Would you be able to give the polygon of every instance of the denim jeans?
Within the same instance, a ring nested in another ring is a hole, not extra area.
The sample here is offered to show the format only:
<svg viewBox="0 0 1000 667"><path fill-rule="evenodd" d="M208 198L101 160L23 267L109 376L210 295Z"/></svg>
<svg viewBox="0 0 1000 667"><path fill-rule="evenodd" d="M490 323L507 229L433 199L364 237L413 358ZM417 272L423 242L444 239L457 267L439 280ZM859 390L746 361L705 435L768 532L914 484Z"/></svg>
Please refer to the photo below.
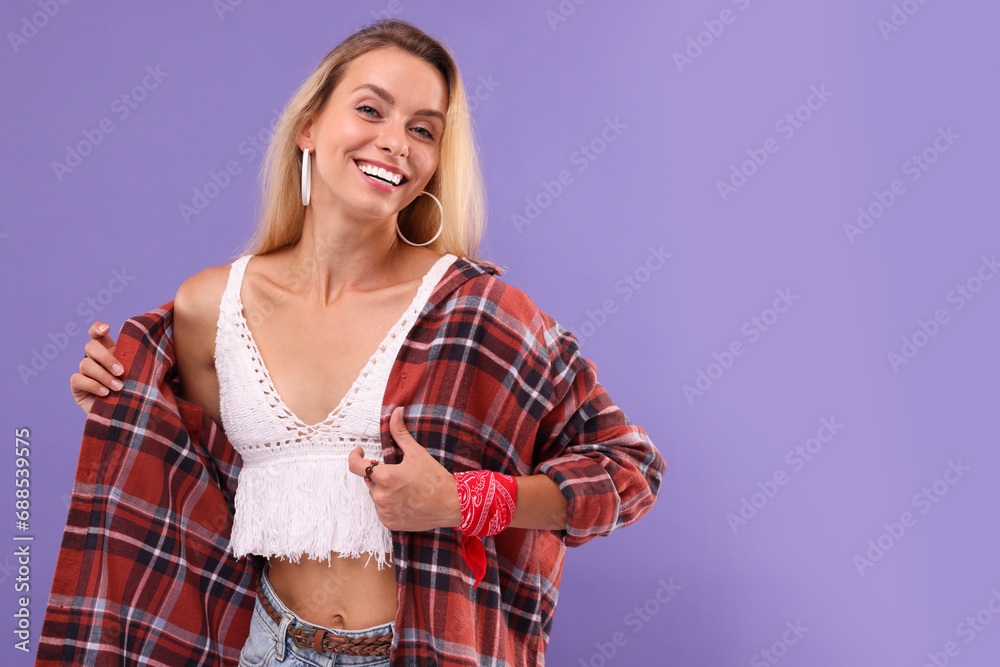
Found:
<svg viewBox="0 0 1000 667"><path fill-rule="evenodd" d="M255 603L248 639L242 650L239 663L240 667L260 667L269 666L292 667L328 667L352 665L390 666L389 656L356 656L331 653L319 653L311 648L298 648L287 632L288 626L309 625L315 627L324 627L304 622L287 608L276 595L267 578L267 566L261 572L261 586L272 605L284 618L280 625L268 614L258 598ZM322 628L333 633L353 637L385 635L394 628L394 622L359 630L350 630Z"/></svg>

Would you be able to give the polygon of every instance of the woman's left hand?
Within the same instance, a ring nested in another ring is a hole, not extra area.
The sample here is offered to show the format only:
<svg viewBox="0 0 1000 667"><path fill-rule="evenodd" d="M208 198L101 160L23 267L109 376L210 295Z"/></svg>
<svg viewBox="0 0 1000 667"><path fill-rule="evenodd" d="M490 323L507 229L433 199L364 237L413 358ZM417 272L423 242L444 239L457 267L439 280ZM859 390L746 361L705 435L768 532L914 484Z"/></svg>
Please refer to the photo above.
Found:
<svg viewBox="0 0 1000 667"><path fill-rule="evenodd" d="M403 460L397 464L380 463L372 468L371 482L366 482L381 521L389 530L410 531L421 531L444 527L459 527L462 518L457 488L454 476L432 456L408 432L402 417L402 409L399 405L390 415L390 431L393 439L402 450ZM350 472L363 477L370 463L360 445L350 453L348 461Z"/></svg>

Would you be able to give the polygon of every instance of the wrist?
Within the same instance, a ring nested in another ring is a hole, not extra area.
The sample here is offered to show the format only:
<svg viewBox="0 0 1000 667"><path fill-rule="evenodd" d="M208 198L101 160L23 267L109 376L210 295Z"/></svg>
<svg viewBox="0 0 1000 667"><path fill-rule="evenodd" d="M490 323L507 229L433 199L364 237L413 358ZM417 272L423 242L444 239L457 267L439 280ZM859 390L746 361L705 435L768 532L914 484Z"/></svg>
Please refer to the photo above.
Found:
<svg viewBox="0 0 1000 667"><path fill-rule="evenodd" d="M455 476L451 473L447 473L447 477L448 483L445 484L445 505L447 511L444 517L445 522L442 527L457 528L462 524L462 509Z"/></svg>
<svg viewBox="0 0 1000 667"><path fill-rule="evenodd" d="M487 558L482 538L498 534L509 525L515 509L517 494L517 478L511 475L481 470L454 473L461 509L462 521L458 528L461 538L463 558L474 576L474 586L478 586L485 575L487 567Z"/></svg>
<svg viewBox="0 0 1000 667"><path fill-rule="evenodd" d="M483 537L494 535L505 529L509 524L516 508L517 492L517 478L511 475L485 470L462 471L454 474L461 510L461 522L457 529L465 535Z"/></svg>

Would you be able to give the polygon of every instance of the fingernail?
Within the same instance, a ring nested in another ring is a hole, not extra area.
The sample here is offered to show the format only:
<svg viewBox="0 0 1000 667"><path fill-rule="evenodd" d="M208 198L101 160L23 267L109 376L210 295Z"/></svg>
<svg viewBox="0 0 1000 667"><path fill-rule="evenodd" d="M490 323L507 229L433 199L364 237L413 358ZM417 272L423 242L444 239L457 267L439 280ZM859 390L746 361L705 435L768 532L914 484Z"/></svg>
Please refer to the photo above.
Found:
<svg viewBox="0 0 1000 667"><path fill-rule="evenodd" d="M116 375L120 375L123 371L123 368L121 364L117 363L113 365L112 370Z"/></svg>
<svg viewBox="0 0 1000 667"><path fill-rule="evenodd" d="M100 325L98 328L98 332L101 333L105 333L108 329L108 325Z"/></svg>
<svg viewBox="0 0 1000 667"><path fill-rule="evenodd" d="M106 395L110 392L109 391L107 387L103 386L99 388L99 393L102 395Z"/></svg>
<svg viewBox="0 0 1000 667"><path fill-rule="evenodd" d="M118 390L122 389L123 385L122 381L117 380L113 380L112 383L112 387L116 390Z"/></svg>

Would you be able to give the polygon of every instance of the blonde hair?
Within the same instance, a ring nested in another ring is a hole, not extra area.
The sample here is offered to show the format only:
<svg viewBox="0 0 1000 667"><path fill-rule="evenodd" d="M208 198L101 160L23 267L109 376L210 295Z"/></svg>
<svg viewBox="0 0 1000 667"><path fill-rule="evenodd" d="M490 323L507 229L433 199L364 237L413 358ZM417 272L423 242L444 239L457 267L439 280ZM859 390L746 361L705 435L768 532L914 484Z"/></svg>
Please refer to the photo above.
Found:
<svg viewBox="0 0 1000 667"><path fill-rule="evenodd" d="M381 47L396 47L425 61L441 72L446 83L448 95L445 129L441 138L438 167L425 189L441 201L444 211L441 235L426 247L439 252L475 259L485 226L486 210L485 192L466 93L457 65L444 45L409 23L396 19L383 19L368 25L351 35L329 52L291 98L278 118L260 169L261 207L254 233L234 259L245 254L262 254L297 243L302 233L305 209L302 204L300 187L302 154L297 138L306 121L320 112L351 62L360 55ZM441 217L437 205L428 197L420 195L397 216L400 232L413 242L422 242L435 234ZM482 263L500 267L479 258Z"/></svg>

